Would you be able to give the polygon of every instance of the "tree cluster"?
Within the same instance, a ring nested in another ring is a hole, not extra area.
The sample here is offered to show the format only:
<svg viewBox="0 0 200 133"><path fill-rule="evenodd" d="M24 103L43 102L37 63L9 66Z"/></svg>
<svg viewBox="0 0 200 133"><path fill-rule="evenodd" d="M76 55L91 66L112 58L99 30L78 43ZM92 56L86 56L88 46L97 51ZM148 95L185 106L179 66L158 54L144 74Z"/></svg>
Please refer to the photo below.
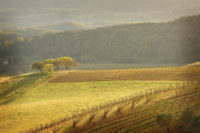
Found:
<svg viewBox="0 0 200 133"><path fill-rule="evenodd" d="M36 62L33 64L32 65L32 69L35 70L39 70L41 72L52 72L54 70L58 70L64 67L66 70L70 70L73 66L77 66L78 64L73 58L69 57L59 57L61 58L51 59L47 59L42 62Z"/></svg>

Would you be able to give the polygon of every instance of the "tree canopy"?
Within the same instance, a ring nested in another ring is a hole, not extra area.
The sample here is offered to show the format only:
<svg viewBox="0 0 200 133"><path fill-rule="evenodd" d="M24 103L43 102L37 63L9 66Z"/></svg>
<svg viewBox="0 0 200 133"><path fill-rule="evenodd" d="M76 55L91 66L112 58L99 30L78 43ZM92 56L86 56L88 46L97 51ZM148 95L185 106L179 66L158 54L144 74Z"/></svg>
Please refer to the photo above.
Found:
<svg viewBox="0 0 200 133"><path fill-rule="evenodd" d="M60 64L64 65L67 70L69 70L72 66L76 66L77 64L77 62L70 57L62 57L57 59L62 63Z"/></svg>
<svg viewBox="0 0 200 133"><path fill-rule="evenodd" d="M44 63L42 62L37 62L33 64L32 67L33 70L39 70L41 73L44 66Z"/></svg>
<svg viewBox="0 0 200 133"><path fill-rule="evenodd" d="M71 68L71 67L79 65L78 64L73 58L69 57L59 57L61 58L51 59L46 59L42 62L37 62L32 65L32 69L35 70L39 70L40 72L44 71L45 72L50 72L54 70L58 70L62 67L64 67L68 70L72 69Z"/></svg>
<svg viewBox="0 0 200 133"><path fill-rule="evenodd" d="M53 64L46 64L43 66L43 70L46 72L52 72L54 67Z"/></svg>

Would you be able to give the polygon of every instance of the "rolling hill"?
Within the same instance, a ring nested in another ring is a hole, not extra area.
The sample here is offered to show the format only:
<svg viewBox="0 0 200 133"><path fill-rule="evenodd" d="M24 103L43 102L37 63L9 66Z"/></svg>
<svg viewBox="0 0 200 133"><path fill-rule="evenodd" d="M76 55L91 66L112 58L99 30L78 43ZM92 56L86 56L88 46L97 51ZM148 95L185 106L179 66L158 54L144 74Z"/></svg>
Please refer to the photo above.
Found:
<svg viewBox="0 0 200 133"><path fill-rule="evenodd" d="M199 61L200 53L199 51L200 47L200 40L199 36L200 32L200 15L196 16L185 17L172 21L164 23L147 23L131 24L114 26L81 31L67 31L59 33L52 33L46 34L42 36L37 37L33 37L31 41L17 42L15 44L4 46L0 46L0 53L1 59L9 59L16 63L19 58L21 62L25 61L27 65L28 64L48 58L53 58L65 56L69 56L81 63L122 63L145 64L185 64L194 62ZM15 63L12 64L16 65Z"/></svg>
<svg viewBox="0 0 200 133"><path fill-rule="evenodd" d="M146 104L146 100L144 97L141 101L137 101L136 108L140 110L140 107L148 107L153 112L152 101L156 103L159 101L167 99L175 104L183 105L183 101L176 103L179 97L175 97L177 93L184 96L189 97L187 101L188 102L194 103L193 98L199 102L199 89L197 89L195 85L199 85L200 68L182 67L169 67L165 68L151 68L141 69L113 70L91 71L64 71L49 73L48 74L36 73L11 77L2 77L0 81L0 132L3 133L20 132L29 131L29 129L36 129L42 127L41 125L48 125L54 122L59 122L59 129L67 129L68 125L65 123L60 123L64 118L68 118L74 114L77 114L83 111L87 111L91 109L98 109L104 105L108 105L109 113L107 112L106 118L112 118L113 114L116 114L116 107L113 108L112 104L116 102L117 107L120 107L117 102L129 99L134 96L141 95L151 92L159 92L160 96L156 95L150 98L152 99L151 104ZM97 123L103 119L102 112L100 112L100 117L98 114L94 119ZM127 107L129 110L131 106L127 106L124 102L123 107L126 116ZM189 95L182 95L186 92L183 90L194 91L196 93L189 93ZM184 108L190 107L193 104L184 104ZM52 132L57 126L50 127L54 129L43 132ZM111 130L112 130L111 126L105 126ZM176 88L181 89L178 93ZM160 108L159 113L164 108ZM131 108L130 113L134 113ZM128 117L130 120L134 117ZM113 125L117 128L119 125ZM150 115L155 118L155 115ZM42 128L43 131L46 128Z"/></svg>
<svg viewBox="0 0 200 133"><path fill-rule="evenodd" d="M74 31L72 32L68 31L60 33L45 34L43 37L36 37L30 42L26 42L6 47L6 49L1 47L0 51L4 51L4 54L1 53L0 57L10 56L6 52L12 51L13 47L17 50L10 55L26 56L26 58L30 58L30 60L37 59L37 60L46 58L64 56L70 56L81 62L99 62L138 63L186 63L198 61L200 56L198 50L200 46L199 44L200 42L199 36L200 32L200 16L192 16L190 17L184 17L171 22L163 23L146 23L134 24L122 25L110 27L100 28L84 31Z"/></svg>

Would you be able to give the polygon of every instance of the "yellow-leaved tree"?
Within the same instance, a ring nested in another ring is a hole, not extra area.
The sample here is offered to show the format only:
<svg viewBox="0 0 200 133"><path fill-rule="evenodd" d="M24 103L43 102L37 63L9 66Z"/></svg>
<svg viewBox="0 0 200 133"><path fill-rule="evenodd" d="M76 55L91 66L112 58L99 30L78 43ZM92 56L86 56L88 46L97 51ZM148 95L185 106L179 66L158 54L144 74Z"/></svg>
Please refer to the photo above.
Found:
<svg viewBox="0 0 200 133"><path fill-rule="evenodd" d="M53 64L45 64L43 68L43 71L46 72L52 72L54 67Z"/></svg>
<svg viewBox="0 0 200 133"><path fill-rule="evenodd" d="M58 59L67 70L70 70L71 68L71 67L75 66L79 65L78 64L75 60L70 57L62 57L58 58Z"/></svg>

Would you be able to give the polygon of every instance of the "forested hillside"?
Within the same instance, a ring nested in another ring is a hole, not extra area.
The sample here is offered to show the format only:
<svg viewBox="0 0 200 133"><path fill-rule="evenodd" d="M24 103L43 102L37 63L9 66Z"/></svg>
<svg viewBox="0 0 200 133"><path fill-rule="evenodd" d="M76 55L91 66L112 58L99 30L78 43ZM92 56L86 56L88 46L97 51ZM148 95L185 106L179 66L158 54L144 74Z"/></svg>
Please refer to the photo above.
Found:
<svg viewBox="0 0 200 133"><path fill-rule="evenodd" d="M21 43L25 41L31 41L33 36L41 36L47 33L52 33L53 31L45 29L33 28L29 28L25 29L11 30L1 30L0 28L0 47L5 47L5 46L13 44L14 46L17 43Z"/></svg>
<svg viewBox="0 0 200 133"><path fill-rule="evenodd" d="M83 31L69 31L58 33L51 33L40 36L33 37L31 41L26 40L22 42L17 42L10 45L0 45L0 57L2 57L2 61L6 59L10 60L10 63L14 62L20 65L24 61L28 64L34 61L38 61L47 58L53 58L65 56L69 56L82 63L84 62L95 63L135 63L150 64L155 63L160 64L167 63L165 64L174 63L188 63L198 61L200 56L200 16L192 16L178 19L174 21L165 23L145 23L122 25L117 26L94 29ZM11 60L20 60L19 64L18 62Z"/></svg>

